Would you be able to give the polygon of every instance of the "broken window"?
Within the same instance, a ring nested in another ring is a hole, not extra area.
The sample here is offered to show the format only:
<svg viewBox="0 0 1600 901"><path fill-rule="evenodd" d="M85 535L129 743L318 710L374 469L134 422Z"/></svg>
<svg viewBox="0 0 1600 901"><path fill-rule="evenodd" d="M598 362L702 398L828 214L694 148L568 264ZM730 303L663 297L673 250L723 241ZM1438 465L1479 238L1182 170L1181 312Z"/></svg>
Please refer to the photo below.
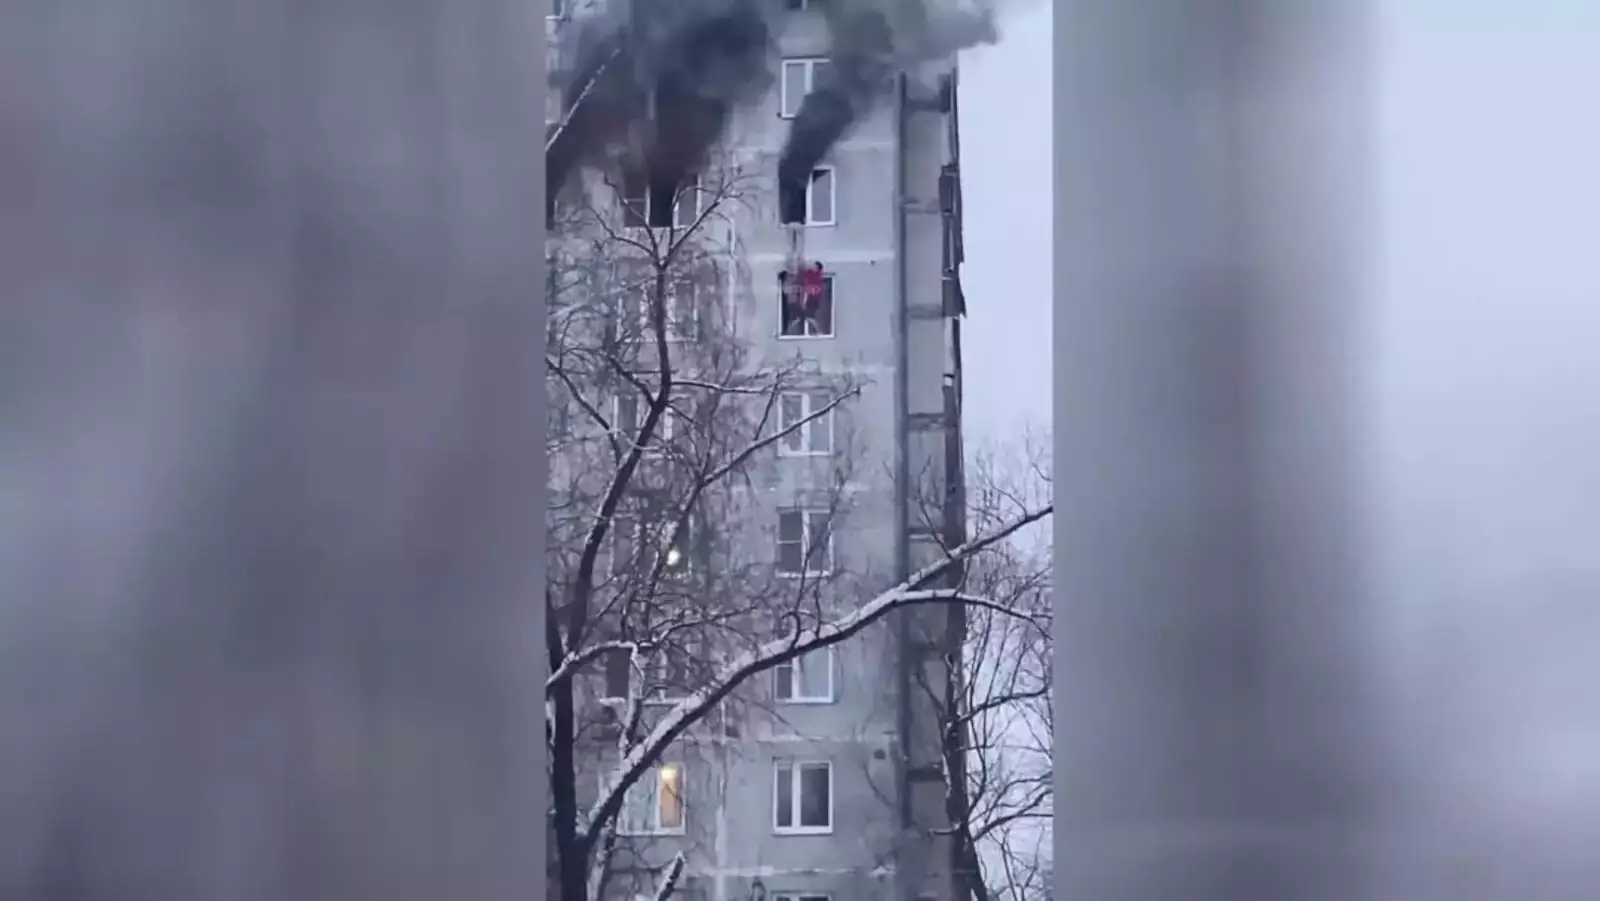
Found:
<svg viewBox="0 0 1600 901"><path fill-rule="evenodd" d="M804 99L828 73L830 64L827 58L793 58L783 60L780 84L780 117L793 118L799 111Z"/></svg>
<svg viewBox="0 0 1600 901"><path fill-rule="evenodd" d="M833 167L819 167L812 170L808 179L803 182L788 182L779 185L780 222L785 225L835 225L836 189L836 177Z"/></svg>
<svg viewBox="0 0 1600 901"><path fill-rule="evenodd" d="M818 263L808 271L791 275L787 270L779 273L780 333L783 337L832 337L834 333L833 303L834 281L832 274L822 271Z"/></svg>
<svg viewBox="0 0 1600 901"><path fill-rule="evenodd" d="M693 224L699 217L701 193L699 175L692 176L682 182L659 176L651 176L639 169L629 169L623 173L619 198L623 209L623 226L633 228L653 228L686 227Z"/></svg>

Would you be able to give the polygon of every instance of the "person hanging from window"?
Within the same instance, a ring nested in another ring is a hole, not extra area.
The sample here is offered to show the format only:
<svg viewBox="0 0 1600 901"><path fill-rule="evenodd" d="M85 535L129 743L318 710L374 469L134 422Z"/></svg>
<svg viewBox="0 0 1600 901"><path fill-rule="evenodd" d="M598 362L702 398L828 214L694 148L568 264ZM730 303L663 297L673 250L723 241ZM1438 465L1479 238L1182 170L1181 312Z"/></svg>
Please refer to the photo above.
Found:
<svg viewBox="0 0 1600 901"><path fill-rule="evenodd" d="M778 274L783 298L783 335L800 335L821 334L825 331L819 318L826 288L826 277L823 264L818 262L802 270L796 278L786 269Z"/></svg>

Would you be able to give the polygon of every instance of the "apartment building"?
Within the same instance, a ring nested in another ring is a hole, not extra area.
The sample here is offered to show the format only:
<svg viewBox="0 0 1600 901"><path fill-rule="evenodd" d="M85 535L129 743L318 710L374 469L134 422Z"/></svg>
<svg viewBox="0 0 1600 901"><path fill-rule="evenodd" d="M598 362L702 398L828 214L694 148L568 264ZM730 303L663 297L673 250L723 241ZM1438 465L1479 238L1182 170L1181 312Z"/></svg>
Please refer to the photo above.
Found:
<svg viewBox="0 0 1600 901"><path fill-rule="evenodd" d="M806 576L811 569L852 575L826 588L831 603L847 605L888 587L962 538L960 321L965 309L958 276L962 256L956 75L952 61L907 72L827 153L798 197L780 190L775 169L794 115L829 61L829 31L820 11L801 0L784 0L787 8L764 90L737 105L721 130L714 157L740 170L744 191L717 225L718 278L686 296L707 309L682 313L687 323L718 305L724 332L736 336L752 369L798 363L821 384L848 384L859 393L761 458L741 499L721 509L720 519L743 524L746 555L781 577ZM939 901L963 897L948 841L924 834L948 822L947 780L961 777L927 693L947 679L960 613L930 606L900 614L844 644L787 663L749 684L681 738L673 753L629 795L620 820L619 872L650 872L679 850L688 861L679 896L706 901ZM699 211L681 194L658 195L620 170L613 179L575 173L575 185L549 186L604 204L607 192L619 195L627 227L682 227ZM593 680L592 785L579 785L580 793L598 791L612 761L618 708L640 681L625 658L607 663ZM644 723L692 687L692 677L662 672L640 708ZM822 471L848 452L848 475L837 478L847 505L807 504ZM780 423L814 410L826 391L786 393L772 413ZM612 895L626 901L649 894L649 881L618 877ZM563 9L549 21L551 41L580 24L581 10ZM554 96L547 117L556 128L574 98ZM639 409L620 401L611 408L618 422L638 420ZM819 568L808 556L825 530Z"/></svg>

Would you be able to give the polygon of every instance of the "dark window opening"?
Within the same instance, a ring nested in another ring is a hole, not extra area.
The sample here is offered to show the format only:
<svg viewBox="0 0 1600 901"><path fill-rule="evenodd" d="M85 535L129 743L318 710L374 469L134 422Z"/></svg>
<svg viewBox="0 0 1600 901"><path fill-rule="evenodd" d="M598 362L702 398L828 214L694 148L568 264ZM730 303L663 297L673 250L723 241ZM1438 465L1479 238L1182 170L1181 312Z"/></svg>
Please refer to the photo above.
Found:
<svg viewBox="0 0 1600 901"><path fill-rule="evenodd" d="M806 222L806 183L802 181L789 181L780 185L780 222L785 225L800 225Z"/></svg>
<svg viewBox="0 0 1600 901"><path fill-rule="evenodd" d="M631 653L625 650L613 650L604 655L605 664L603 697L610 699L628 699L631 676Z"/></svg>
<svg viewBox="0 0 1600 901"><path fill-rule="evenodd" d="M834 327L832 306L834 281L833 276L823 271L819 263L809 270L798 274L791 274L786 270L779 273L779 283L781 334L786 337L832 337Z"/></svg>
<svg viewBox="0 0 1600 901"><path fill-rule="evenodd" d="M680 189L686 183L692 187L698 186L698 178L693 176L685 183L660 173L648 174L640 170L631 168L623 173L620 195L623 211L623 226L631 228L666 228L686 225L694 221L694 217L677 214ZM684 191L691 196L690 207L697 215L698 191Z"/></svg>
<svg viewBox="0 0 1600 901"><path fill-rule="evenodd" d="M808 178L780 181L779 189L780 221L782 225L825 225L834 223L835 180L832 168L814 168Z"/></svg>
<svg viewBox="0 0 1600 901"><path fill-rule="evenodd" d="M673 226L673 210L677 192L677 184L672 180L656 176L651 178L649 188L648 217L650 228L667 228Z"/></svg>

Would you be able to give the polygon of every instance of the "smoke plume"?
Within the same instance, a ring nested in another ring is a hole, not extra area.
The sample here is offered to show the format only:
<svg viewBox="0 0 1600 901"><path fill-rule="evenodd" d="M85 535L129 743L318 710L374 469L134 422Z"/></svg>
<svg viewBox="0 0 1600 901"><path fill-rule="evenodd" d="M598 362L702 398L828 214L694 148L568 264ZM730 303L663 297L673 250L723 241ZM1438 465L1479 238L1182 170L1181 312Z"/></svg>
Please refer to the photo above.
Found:
<svg viewBox="0 0 1600 901"><path fill-rule="evenodd" d="M676 183L695 169L721 136L731 111L761 96L772 81L773 43L791 13L783 0L614 0L575 28L563 55L570 60L555 77L569 110L547 142L547 180L551 198L576 166L602 157L608 148L643 137L651 178ZM892 85L897 72L996 39L993 8L983 0L811 0L824 13L830 37L830 63L792 121L779 164L779 181L788 185L804 178ZM649 115L646 97L654 97L654 117Z"/></svg>

